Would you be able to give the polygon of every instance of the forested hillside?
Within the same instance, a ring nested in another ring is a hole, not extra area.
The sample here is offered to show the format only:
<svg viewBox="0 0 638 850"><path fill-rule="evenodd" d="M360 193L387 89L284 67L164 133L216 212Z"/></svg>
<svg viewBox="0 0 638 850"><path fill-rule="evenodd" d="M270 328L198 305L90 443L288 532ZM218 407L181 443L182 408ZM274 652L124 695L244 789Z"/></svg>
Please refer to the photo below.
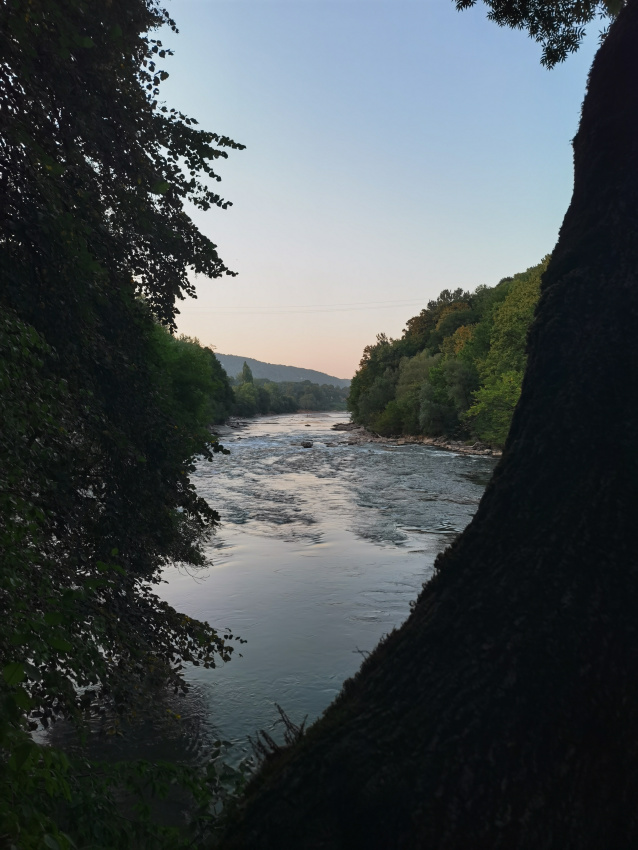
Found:
<svg viewBox="0 0 638 850"><path fill-rule="evenodd" d="M366 347L359 368L352 381L348 404L354 421L382 435L419 434L481 440L498 446L504 443L520 392L526 360L526 338L540 292L540 280L549 258L545 258L539 265L501 281L494 287L480 286L473 292L445 290L417 315L408 320L402 337L395 340L379 334L376 343Z"/></svg>
<svg viewBox="0 0 638 850"><path fill-rule="evenodd" d="M289 413L301 410L345 410L348 391L348 387L338 387L332 384L317 384L308 380L275 382L265 379L254 378L250 365L244 360L241 372L233 379L234 401L233 411L234 415L250 417L260 414L275 413Z"/></svg>
<svg viewBox="0 0 638 850"><path fill-rule="evenodd" d="M348 387L351 379L338 378L319 371L300 367L269 363L252 358L235 355L222 354L216 351L216 356L227 373L232 376L238 374L243 367L243 363L247 363L255 379L263 379L273 382L280 383L284 382L297 383L304 381L309 381L316 384L328 384L338 387Z"/></svg>

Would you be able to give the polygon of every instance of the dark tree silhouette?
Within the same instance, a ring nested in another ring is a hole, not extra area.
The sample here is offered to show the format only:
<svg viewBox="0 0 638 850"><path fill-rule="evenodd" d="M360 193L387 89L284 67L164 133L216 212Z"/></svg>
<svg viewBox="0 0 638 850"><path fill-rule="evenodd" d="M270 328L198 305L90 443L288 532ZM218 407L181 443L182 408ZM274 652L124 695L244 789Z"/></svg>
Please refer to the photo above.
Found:
<svg viewBox="0 0 638 850"><path fill-rule="evenodd" d="M435 848L439 850L621 850L638 846L638 559L636 544L638 512L638 426L636 333L638 310L638 0L628 0L594 61L575 145L574 195L543 283L543 292L530 338L528 369L505 451L471 525L437 563L437 575L425 587L409 620L381 644L323 717L295 746L267 760L230 827L224 847L278 850L320 848Z"/></svg>
<svg viewBox="0 0 638 850"><path fill-rule="evenodd" d="M151 817L121 817L109 787L129 787L118 768L89 769L84 759L35 743L28 732L63 715L81 723L97 713L113 724L122 716L167 717L156 695L160 682L183 688L183 660L207 664L229 656L230 646L210 625L182 616L157 595L154 586L166 562L204 563L202 541L219 519L214 509L197 494L189 478L196 456L209 457L220 448L207 427L214 416L212 403L201 396L215 385L212 354L161 341L155 321L173 327L177 300L193 292L189 269L215 278L229 272L209 238L200 233L186 211L191 203L203 210L228 204L214 189L217 161L241 146L224 136L197 129L195 121L157 101L167 52L156 35L160 26L175 26L156 0L0 0L0 847L176 847L180 839L160 840L167 833Z"/></svg>

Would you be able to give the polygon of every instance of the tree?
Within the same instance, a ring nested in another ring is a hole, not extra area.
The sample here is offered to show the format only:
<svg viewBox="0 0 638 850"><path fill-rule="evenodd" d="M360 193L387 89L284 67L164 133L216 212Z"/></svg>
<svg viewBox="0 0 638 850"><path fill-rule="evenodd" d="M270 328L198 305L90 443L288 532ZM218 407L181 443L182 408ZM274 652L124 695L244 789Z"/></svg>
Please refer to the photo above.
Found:
<svg viewBox="0 0 638 850"><path fill-rule="evenodd" d="M480 364L481 387L474 393L474 404L465 406L464 420L471 423L472 430L484 441L503 446L509 430L513 413L519 398L526 361L526 345L527 335L539 297L542 272L546 269L549 258L545 258L544 262L515 277L505 299L494 312L490 338L490 350Z"/></svg>
<svg viewBox="0 0 638 850"><path fill-rule="evenodd" d="M164 326L157 324L154 329L155 379L164 403L164 408L171 421L179 423L189 430L195 441L194 452L201 442L210 441L209 425L223 423L231 413L234 401L233 393L228 377L211 349L202 347L197 339L181 335L177 338L169 333Z"/></svg>
<svg viewBox="0 0 638 850"><path fill-rule="evenodd" d="M379 334L376 345L366 347L359 369L353 378L348 403L354 421L384 435L421 434L454 438L478 437L500 446L504 442L520 392L527 334L539 295L540 277L547 264L547 258L540 264L512 277L503 279L493 288L482 286L472 293L458 289L452 292L445 290L417 316L410 319L401 339L392 341ZM515 380L501 381L501 374L506 371L516 372Z"/></svg>
<svg viewBox="0 0 638 850"><path fill-rule="evenodd" d="M634 83L638 53L638 1L628 0L594 59L574 150L574 194L543 282L521 395L502 458L468 529L437 561L435 576L424 588L408 621L378 646L326 713L293 748L271 756L250 788L246 803L229 829L225 848L436 848L440 850L536 850L626 848L638 845L638 750L638 653L635 518L638 501L638 462L635 448L638 408L632 388L638 380L634 343L638 309L638 168L638 91ZM545 44L548 64L574 47L579 21L596 10L595 4L491 3L493 15L527 28Z"/></svg>
<svg viewBox="0 0 638 850"><path fill-rule="evenodd" d="M241 373L237 377L238 381L242 384L253 384L254 380L252 372L246 361L244 361Z"/></svg>
<svg viewBox="0 0 638 850"><path fill-rule="evenodd" d="M196 492L189 478L195 455L210 459L220 448L204 425L205 411L194 381L189 384L187 405L178 411L174 391L185 392L185 383L158 380L158 322L173 328L177 299L194 294L188 270L214 277L231 273L185 212L186 201L203 209L228 206L212 187L215 161L241 146L226 137L197 129L193 120L157 101L166 51L152 31L173 23L154 0L5 0L0 3L0 337L3 422L0 437L0 836L19 847L70 846L67 831L82 845L125 846L125 818L110 822L97 791L82 829L71 811L78 774L61 754L33 745L26 731L63 715L81 722L99 709L113 730L122 716L149 712L162 701L148 698L166 684L183 689L183 665L190 660L209 665L228 658L231 647L211 626L184 617L158 598L151 587L168 561L202 564L201 542L215 527L218 515ZM207 354L196 355L200 368L213 370ZM131 846L143 846L139 834Z"/></svg>

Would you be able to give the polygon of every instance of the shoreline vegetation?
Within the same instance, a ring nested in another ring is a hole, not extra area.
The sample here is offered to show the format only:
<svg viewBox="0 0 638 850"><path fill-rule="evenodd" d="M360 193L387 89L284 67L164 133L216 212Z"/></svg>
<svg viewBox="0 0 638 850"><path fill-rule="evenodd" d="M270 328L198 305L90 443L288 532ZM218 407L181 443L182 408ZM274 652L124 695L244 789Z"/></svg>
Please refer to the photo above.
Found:
<svg viewBox="0 0 638 850"><path fill-rule="evenodd" d="M349 387L339 387L332 384L318 384L306 379L299 381L274 381L262 378L255 378L249 365L245 360L241 371L237 376L227 378L232 389L233 401L232 410L233 416L246 417L261 415L310 411L346 410Z"/></svg>
<svg viewBox="0 0 638 850"><path fill-rule="evenodd" d="M541 276L549 261L546 257L541 263L521 273L503 279L494 287L480 286L473 292L444 290L417 315L409 319L401 337L395 340L378 333L376 343L366 346L358 369L352 380L348 403L353 422L382 437L429 438L437 445L458 448L479 443L481 451L498 449L504 445L520 393L527 359L526 346L528 333L539 297Z"/></svg>
<svg viewBox="0 0 638 850"><path fill-rule="evenodd" d="M355 423L337 423L332 426L332 430L351 432L347 445L361 445L367 443L377 443L397 445L404 445L417 444L453 452L460 454L498 457L502 456L502 449L477 441L469 445L461 441L450 439L446 437L429 437L425 435L391 435L385 436L377 434Z"/></svg>

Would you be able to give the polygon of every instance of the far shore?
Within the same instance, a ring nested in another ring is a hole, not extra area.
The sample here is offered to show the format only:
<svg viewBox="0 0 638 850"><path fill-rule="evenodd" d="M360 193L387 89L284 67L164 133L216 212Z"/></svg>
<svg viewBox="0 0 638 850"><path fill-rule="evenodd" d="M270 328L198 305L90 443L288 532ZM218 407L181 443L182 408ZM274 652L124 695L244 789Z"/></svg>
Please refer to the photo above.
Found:
<svg viewBox="0 0 638 850"><path fill-rule="evenodd" d="M351 422L343 422L332 425L332 430L349 432L349 444L354 445L366 443L380 443L396 445L419 444L428 446L461 454L497 457L502 456L502 450L484 443L476 441L470 445L461 441L452 440L444 437L429 437L421 435L413 436L381 436L372 432L361 426Z"/></svg>

